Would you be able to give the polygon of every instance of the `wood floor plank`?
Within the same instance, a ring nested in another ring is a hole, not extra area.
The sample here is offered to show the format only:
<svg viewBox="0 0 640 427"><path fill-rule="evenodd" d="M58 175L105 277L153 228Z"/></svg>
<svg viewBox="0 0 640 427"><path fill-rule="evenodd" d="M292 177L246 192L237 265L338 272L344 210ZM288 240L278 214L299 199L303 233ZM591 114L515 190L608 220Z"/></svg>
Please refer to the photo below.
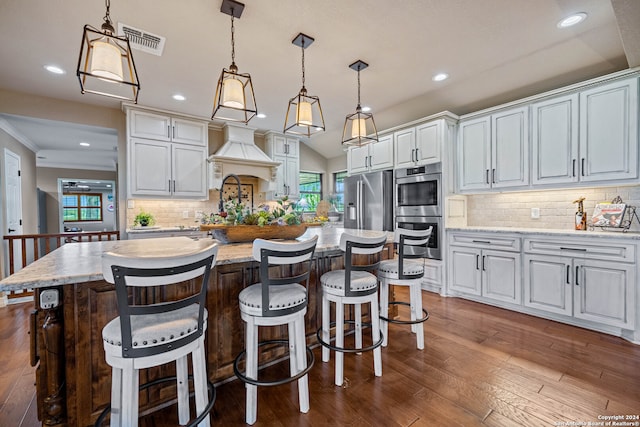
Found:
<svg viewBox="0 0 640 427"><path fill-rule="evenodd" d="M595 422L599 414L640 414L640 347L616 337L477 303L423 292L423 303L430 313L430 318L425 324L425 350L416 350L415 336L406 325L389 325L389 347L383 349L383 377L374 377L371 353L345 356L345 386L337 387L333 384L334 362L321 363L320 347L315 348L316 363L309 375L311 409L307 414L299 413L296 383L258 390L258 420L254 426L430 426L491 426L500 427L527 426L548 427L560 422ZM11 368L0 371L0 425L39 426L34 400L34 368L29 366L28 315L33 305L18 304L0 309L0 363ZM212 414L212 426L243 426L245 413L245 387L238 380L217 386L218 396ZM174 406L141 418L140 427L164 427L177 425L177 412ZM287 373L288 364L275 366L274 374Z"/></svg>

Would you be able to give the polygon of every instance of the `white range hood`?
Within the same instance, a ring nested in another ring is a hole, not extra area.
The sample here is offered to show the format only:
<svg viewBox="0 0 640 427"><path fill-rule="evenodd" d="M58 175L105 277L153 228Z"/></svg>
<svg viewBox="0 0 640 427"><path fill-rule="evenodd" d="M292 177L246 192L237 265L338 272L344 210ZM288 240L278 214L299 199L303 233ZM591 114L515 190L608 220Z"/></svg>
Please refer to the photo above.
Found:
<svg viewBox="0 0 640 427"><path fill-rule="evenodd" d="M254 129L243 126L228 123L224 125L224 145L214 154L208 157L209 165L209 189L219 189L224 177L230 174L253 176L261 180L261 191L270 191L275 184L279 162L275 162L256 145L254 139Z"/></svg>

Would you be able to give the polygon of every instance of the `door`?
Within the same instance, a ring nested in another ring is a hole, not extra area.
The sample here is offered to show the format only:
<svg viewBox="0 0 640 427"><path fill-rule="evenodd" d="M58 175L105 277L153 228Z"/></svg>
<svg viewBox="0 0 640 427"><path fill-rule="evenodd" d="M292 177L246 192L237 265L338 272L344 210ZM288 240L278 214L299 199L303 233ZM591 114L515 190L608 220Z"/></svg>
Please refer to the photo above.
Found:
<svg viewBox="0 0 640 427"><path fill-rule="evenodd" d="M346 177L344 180L344 227L354 229L358 228L359 222L358 214L360 206L359 197L360 191L359 187L360 175L356 175L354 176Z"/></svg>
<svg viewBox="0 0 640 427"><path fill-rule="evenodd" d="M369 144L361 147L354 147L349 149L348 154L348 168L350 174L364 172L368 170L369 154Z"/></svg>
<svg viewBox="0 0 640 427"><path fill-rule="evenodd" d="M171 169L171 143L159 141L145 140L132 138L130 141L129 183L131 195L159 196L164 197L170 196L173 188Z"/></svg>
<svg viewBox="0 0 640 427"><path fill-rule="evenodd" d="M416 160L416 150L415 137L416 139L415 129L408 129L406 130L395 132L395 168L403 168L414 167Z"/></svg>
<svg viewBox="0 0 640 427"><path fill-rule="evenodd" d="M482 118L460 123L457 155L458 157L457 165L458 185L460 190L469 190L486 189L490 188L490 181L489 177L491 165L490 128L491 123L489 117Z"/></svg>
<svg viewBox="0 0 640 427"><path fill-rule="evenodd" d="M521 271L520 254L501 251L483 250L481 256L483 296L492 299L516 304L520 304L521 298Z"/></svg>
<svg viewBox="0 0 640 427"><path fill-rule="evenodd" d="M21 183L21 174L20 172L21 160L20 156L5 148L4 152L5 190L6 199L5 216L6 226L3 235L23 235L22 214ZM21 254L22 250L21 246L17 240L14 245L13 253L14 263L14 271L17 271L23 267ZM9 274L9 261L8 243L4 243L5 247L5 254L6 275Z"/></svg>
<svg viewBox="0 0 640 427"><path fill-rule="evenodd" d="M528 185L529 181L528 174L528 153L529 145L528 106L494 114L492 118L492 169L490 174L491 188L499 188Z"/></svg>
<svg viewBox="0 0 640 427"><path fill-rule="evenodd" d="M139 111L130 111L129 115L130 125L130 131L129 136L132 137L146 138L165 141L170 141L170 137L171 117Z"/></svg>
<svg viewBox="0 0 640 427"><path fill-rule="evenodd" d="M387 136L379 138L380 141L369 144L369 156L370 154L368 165L371 170L376 170L389 169L393 168L393 140L392 135L387 135Z"/></svg>
<svg viewBox="0 0 640 427"><path fill-rule="evenodd" d="M173 183L172 192L174 197L199 197L206 199L208 195L208 191L206 171L206 148L179 144L172 144L172 167Z"/></svg>
<svg viewBox="0 0 640 427"><path fill-rule="evenodd" d="M581 168L580 181L593 181L612 180L636 178L638 174L637 152L638 146L638 79L635 78L613 83L589 90L583 91L580 95L580 164Z"/></svg>
<svg viewBox="0 0 640 427"><path fill-rule="evenodd" d="M200 122L175 118L172 118L172 141L174 142L197 145L201 146L205 146L208 140L208 130L206 122Z"/></svg>
<svg viewBox="0 0 640 427"><path fill-rule="evenodd" d="M480 296L481 290L480 249L452 246L450 250L450 284L449 288L458 292Z"/></svg>
<svg viewBox="0 0 640 427"><path fill-rule="evenodd" d="M616 262L589 260L576 260L574 262L575 279L574 300L574 316L578 318L627 329L633 329L635 325L635 290L636 286L635 273L635 266Z"/></svg>
<svg viewBox="0 0 640 427"><path fill-rule="evenodd" d="M573 272L571 258L543 255L531 255L525 254L524 259L524 306L560 314L571 316L573 304L572 294Z"/></svg>
<svg viewBox="0 0 640 427"><path fill-rule="evenodd" d="M367 230L385 230L385 217L391 213L386 211L390 208L385 205L385 194L386 190L384 180L384 172L380 171L365 174L361 176L361 183L362 205L360 212L362 215L361 223L363 228Z"/></svg>
<svg viewBox="0 0 640 427"><path fill-rule="evenodd" d="M438 122L421 125L416 128L416 160L418 165L421 165L440 162L441 160L441 151L440 144L443 121L436 121Z"/></svg>
<svg viewBox="0 0 640 427"><path fill-rule="evenodd" d="M578 95L574 94L532 104L532 181L533 185L542 184L570 183L578 181Z"/></svg>

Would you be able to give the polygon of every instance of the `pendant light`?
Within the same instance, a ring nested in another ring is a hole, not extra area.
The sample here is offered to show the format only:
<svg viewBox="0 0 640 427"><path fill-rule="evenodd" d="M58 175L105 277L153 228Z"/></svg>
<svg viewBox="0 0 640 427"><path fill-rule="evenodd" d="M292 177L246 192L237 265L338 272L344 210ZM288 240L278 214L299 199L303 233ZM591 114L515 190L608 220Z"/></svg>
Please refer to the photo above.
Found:
<svg viewBox="0 0 640 427"><path fill-rule="evenodd" d="M307 94L307 90L305 86L305 72L304 55L305 49L311 45L315 39L300 32L293 40L292 44L301 47L302 55L302 87L297 95L290 99L285 120L284 132L301 135L309 137L314 133L321 130L325 131L325 125L322 110L318 96L311 96Z"/></svg>
<svg viewBox="0 0 640 427"><path fill-rule="evenodd" d="M234 18L240 18L244 9L245 4L230 0L223 0L220 11L231 16L231 56L232 62L229 69L223 69L217 84L214 102L213 112L211 118L238 122L247 123L257 114L257 110L251 78L249 74L242 74L238 73L238 68L235 63L235 35Z"/></svg>
<svg viewBox="0 0 640 427"><path fill-rule="evenodd" d="M110 18L110 0L105 0L106 14L100 31L89 25L85 25L80 50L77 71L82 93L92 93L130 101L137 103L138 94L140 86L129 42L126 36L114 36L115 31Z"/></svg>
<svg viewBox="0 0 640 427"><path fill-rule="evenodd" d="M355 113L346 116L345 124L343 131L342 144L345 149L351 146L362 146L372 142L378 141L378 135L372 113L364 113L361 106L360 97L360 71L367 68L368 64L359 59L348 67L357 71L358 97L358 101Z"/></svg>

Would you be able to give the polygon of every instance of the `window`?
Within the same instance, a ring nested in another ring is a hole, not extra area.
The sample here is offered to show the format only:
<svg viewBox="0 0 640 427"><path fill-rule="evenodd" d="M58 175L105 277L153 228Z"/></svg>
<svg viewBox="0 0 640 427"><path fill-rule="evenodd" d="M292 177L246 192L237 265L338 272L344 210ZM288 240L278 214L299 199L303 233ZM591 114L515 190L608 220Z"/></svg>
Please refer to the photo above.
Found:
<svg viewBox="0 0 640 427"><path fill-rule="evenodd" d="M334 202L336 209L340 212L344 212L344 180L347 176L347 172L346 171L342 172L338 172L334 173L334 184L335 202Z"/></svg>
<svg viewBox="0 0 640 427"><path fill-rule="evenodd" d="M300 172L300 182L299 186L300 192L300 200L296 209L302 212L315 212L318 204L322 199L322 174L318 173L304 172Z"/></svg>
<svg viewBox="0 0 640 427"><path fill-rule="evenodd" d="M81 194L69 193L63 195L63 218L64 222L97 221L102 221L102 194Z"/></svg>

